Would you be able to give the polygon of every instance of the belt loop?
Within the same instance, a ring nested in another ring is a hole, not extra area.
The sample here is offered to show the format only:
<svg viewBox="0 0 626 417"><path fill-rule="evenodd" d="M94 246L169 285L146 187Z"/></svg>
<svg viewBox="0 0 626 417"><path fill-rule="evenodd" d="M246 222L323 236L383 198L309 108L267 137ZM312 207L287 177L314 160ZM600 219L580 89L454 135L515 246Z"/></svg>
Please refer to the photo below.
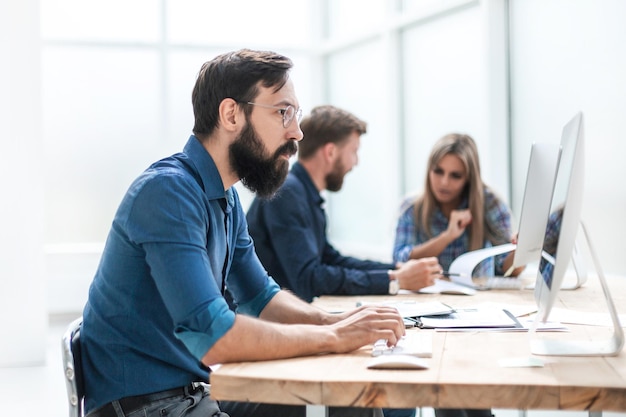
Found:
<svg viewBox="0 0 626 417"><path fill-rule="evenodd" d="M125 414L118 400L116 400L111 402L112 405L117 417L125 417Z"/></svg>

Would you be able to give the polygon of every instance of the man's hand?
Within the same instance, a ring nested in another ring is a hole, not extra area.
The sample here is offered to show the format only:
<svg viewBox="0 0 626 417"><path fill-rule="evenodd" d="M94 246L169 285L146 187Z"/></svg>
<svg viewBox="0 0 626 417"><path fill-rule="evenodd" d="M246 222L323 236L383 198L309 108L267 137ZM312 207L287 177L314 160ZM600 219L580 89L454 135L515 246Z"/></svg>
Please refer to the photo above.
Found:
<svg viewBox="0 0 626 417"><path fill-rule="evenodd" d="M428 257L415 260L413 259L399 265L397 269L391 272L395 278L399 281L400 288L415 291L428 286L434 285L434 281L439 275L442 270L442 268L436 257Z"/></svg>
<svg viewBox="0 0 626 417"><path fill-rule="evenodd" d="M389 345L395 345L398 341L405 333L405 326L402 318L399 314L397 309L393 307L380 305L380 306L370 305L372 306L361 306L356 309L346 313L343 320L339 321L331 326L336 335L336 346L331 350L335 353L344 353L353 351L361 347L375 342L380 339L386 339Z"/></svg>

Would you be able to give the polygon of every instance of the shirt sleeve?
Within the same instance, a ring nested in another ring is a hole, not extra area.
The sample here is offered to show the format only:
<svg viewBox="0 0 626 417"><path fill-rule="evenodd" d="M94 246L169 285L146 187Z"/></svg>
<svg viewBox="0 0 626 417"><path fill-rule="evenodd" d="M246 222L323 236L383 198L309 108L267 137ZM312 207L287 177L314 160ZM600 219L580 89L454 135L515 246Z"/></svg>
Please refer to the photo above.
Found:
<svg viewBox="0 0 626 417"><path fill-rule="evenodd" d="M211 228L217 227L206 208L207 202L195 181L184 175L158 175L139 188L130 217L132 221L129 225L132 240L143 247L150 274L173 322L176 335L196 358L200 359L234 324L234 313L229 309L217 283L222 281L215 276L221 273L224 259L210 259L207 246Z"/></svg>
<svg viewBox="0 0 626 417"><path fill-rule="evenodd" d="M319 230L321 226L315 222L313 210L322 210L318 207L312 207L305 197L305 191L293 184L285 184L278 195L271 200L263 201L258 208L256 221L262 224L270 236L269 243L274 260L284 273L285 286L306 301L311 301L316 296L327 294L348 295L371 294L387 294L389 283L388 271L394 265L343 256L329 244L326 238L325 230Z"/></svg>
<svg viewBox="0 0 626 417"><path fill-rule="evenodd" d="M510 243L513 231L512 230L511 213L507 205L491 192L486 190L485 195L486 211L485 222L492 231L494 237L493 246ZM501 275L504 273L504 261L507 255L507 253L495 256L495 275Z"/></svg>
<svg viewBox="0 0 626 417"><path fill-rule="evenodd" d="M406 262L409 258L412 248L420 243L417 239L416 227L414 213L414 205L409 201L413 201L413 199L403 201L400 210L400 214L398 218L395 234L395 238L393 250L393 258L394 262Z"/></svg>

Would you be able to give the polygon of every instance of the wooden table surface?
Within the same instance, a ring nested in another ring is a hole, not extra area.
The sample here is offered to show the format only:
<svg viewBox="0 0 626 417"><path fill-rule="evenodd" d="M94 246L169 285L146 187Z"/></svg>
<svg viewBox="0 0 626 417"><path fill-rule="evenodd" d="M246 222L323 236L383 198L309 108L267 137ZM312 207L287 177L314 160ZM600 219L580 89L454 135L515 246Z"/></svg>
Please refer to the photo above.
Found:
<svg viewBox="0 0 626 417"><path fill-rule="evenodd" d="M215 399L290 404L306 404L336 406L383 407L493 408L610 411L626 411L626 355L623 351L615 357L585 357L535 356L530 353L529 332L443 332L431 330L409 329L418 332L433 331L433 355L428 360L430 367L424 370L372 370L365 368L370 356L371 345L350 354L332 354L284 360L225 364L211 375L211 394ZM438 300L455 307L475 306L484 303L498 303L517 309L532 309L535 303L532 290L494 290L481 292L473 296L417 294L403 294L396 296L326 296L316 299L315 304L329 311L339 311L354 307L357 301L395 301L408 300L427 301ZM608 313L598 278L593 275L583 287L572 291L561 291L555 307L577 312ZM567 324L569 332L540 333L540 337L554 337L567 339L596 338L608 339L611 334L609 327ZM609 277L608 281L614 303L620 313L626 313L626 277ZM543 367L502 367L500 360L538 358L544 362Z"/></svg>

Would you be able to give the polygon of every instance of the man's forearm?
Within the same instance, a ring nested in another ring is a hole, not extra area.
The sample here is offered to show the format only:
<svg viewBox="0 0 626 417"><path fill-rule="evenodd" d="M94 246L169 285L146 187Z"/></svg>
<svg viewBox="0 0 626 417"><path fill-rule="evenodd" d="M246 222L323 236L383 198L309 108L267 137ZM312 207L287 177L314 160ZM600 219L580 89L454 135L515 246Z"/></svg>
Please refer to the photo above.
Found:
<svg viewBox="0 0 626 417"><path fill-rule="evenodd" d="M283 289L273 297L261 313L260 318L269 321L292 324L312 324L317 325L328 324L336 322L332 315L302 300L290 292Z"/></svg>

